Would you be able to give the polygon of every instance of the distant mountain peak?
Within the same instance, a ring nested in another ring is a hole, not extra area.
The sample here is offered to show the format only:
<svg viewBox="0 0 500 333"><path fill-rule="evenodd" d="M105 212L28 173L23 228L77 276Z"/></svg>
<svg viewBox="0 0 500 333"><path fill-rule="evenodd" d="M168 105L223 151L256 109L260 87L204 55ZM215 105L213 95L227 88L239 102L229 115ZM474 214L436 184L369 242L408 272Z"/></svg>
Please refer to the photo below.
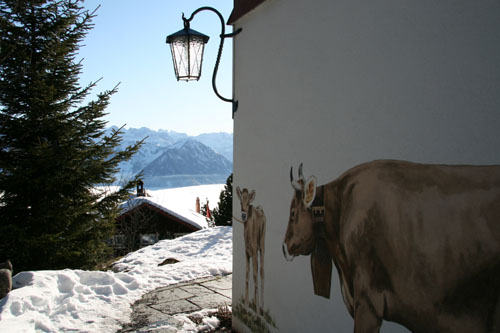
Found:
<svg viewBox="0 0 500 333"><path fill-rule="evenodd" d="M233 134L227 133L207 133L194 136L167 130L153 130L143 127L138 129L137 128L123 129L123 140L121 148L134 143L147 137L146 141L139 151L127 162L120 165L121 170L118 179L128 178L143 170L146 178L145 182L148 186L163 187L171 187L171 183L177 186L217 183L223 183L232 171Z"/></svg>
<svg viewBox="0 0 500 333"><path fill-rule="evenodd" d="M198 148L209 149L215 153L215 151L206 145L194 139L190 138L186 139L181 141L183 141L181 146L180 149L189 149Z"/></svg>
<svg viewBox="0 0 500 333"><path fill-rule="evenodd" d="M229 175L232 171L232 163L223 156L202 143L192 139L186 139L173 145L164 150L162 154L144 168L144 175L149 176L163 176L181 174L189 175L212 174L223 174L227 173Z"/></svg>

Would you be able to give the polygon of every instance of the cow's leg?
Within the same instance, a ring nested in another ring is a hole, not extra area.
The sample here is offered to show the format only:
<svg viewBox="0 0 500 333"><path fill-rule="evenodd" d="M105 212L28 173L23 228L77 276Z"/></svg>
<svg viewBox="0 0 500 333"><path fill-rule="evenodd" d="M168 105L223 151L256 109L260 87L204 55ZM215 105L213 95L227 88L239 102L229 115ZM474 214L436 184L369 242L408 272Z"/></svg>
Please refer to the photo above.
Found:
<svg viewBox="0 0 500 333"><path fill-rule="evenodd" d="M378 318L375 313L373 308L368 302L365 301L358 303L355 309L354 326L354 333L374 333L379 332L382 323L382 319Z"/></svg>
<svg viewBox="0 0 500 333"><path fill-rule="evenodd" d="M259 252L260 252L260 268L259 266L260 272L260 281L261 285L260 296L261 294L260 301L260 306L261 304L260 310L261 314L263 314L264 308L264 253L262 248Z"/></svg>
<svg viewBox="0 0 500 333"><path fill-rule="evenodd" d="M258 268L258 253L254 253L254 255L252 257L252 262L254 289L254 300L256 308L256 311L258 314L259 310L259 301L257 297L258 295L257 291L258 289L258 282L257 278Z"/></svg>
<svg viewBox="0 0 500 333"><path fill-rule="evenodd" d="M250 262L250 258L248 254L246 254L246 282L245 297L245 301L248 306L249 302L249 298L248 294L249 284L249 280Z"/></svg>

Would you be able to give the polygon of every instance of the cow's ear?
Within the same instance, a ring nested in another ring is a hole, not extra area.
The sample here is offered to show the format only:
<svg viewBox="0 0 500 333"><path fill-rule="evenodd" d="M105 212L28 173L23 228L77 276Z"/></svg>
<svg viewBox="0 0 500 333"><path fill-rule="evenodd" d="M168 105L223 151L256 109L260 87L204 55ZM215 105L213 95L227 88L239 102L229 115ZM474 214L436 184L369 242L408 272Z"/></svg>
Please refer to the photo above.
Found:
<svg viewBox="0 0 500 333"><path fill-rule="evenodd" d="M241 191L239 187L240 186L237 186L236 191L237 195L241 202Z"/></svg>
<svg viewBox="0 0 500 333"><path fill-rule="evenodd" d="M317 179L313 176L311 176L307 181L304 187L303 196L303 202L306 207L310 207L315 199L316 191Z"/></svg>
<svg viewBox="0 0 500 333"><path fill-rule="evenodd" d="M253 201L255 198L256 194L255 190L252 190L249 196L249 203Z"/></svg>

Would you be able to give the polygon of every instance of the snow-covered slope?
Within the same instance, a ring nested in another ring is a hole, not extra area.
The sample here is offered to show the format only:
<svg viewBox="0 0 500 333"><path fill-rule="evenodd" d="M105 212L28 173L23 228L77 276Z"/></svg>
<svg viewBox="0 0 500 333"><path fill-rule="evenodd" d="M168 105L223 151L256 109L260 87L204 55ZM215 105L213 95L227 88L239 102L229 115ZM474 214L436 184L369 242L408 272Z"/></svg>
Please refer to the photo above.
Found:
<svg viewBox="0 0 500 333"><path fill-rule="evenodd" d="M207 146L193 139L186 139L188 140L179 141L175 144L165 149L162 154L144 168L144 176L164 176L182 174L194 175L223 174L229 175L232 171L232 164L222 155L217 153Z"/></svg>
<svg viewBox="0 0 500 333"><path fill-rule="evenodd" d="M120 178L125 178L130 177L138 173L146 166L159 156L160 156L165 148L173 145L176 141L184 139L188 137L186 134L163 130L155 131L143 127L138 129L137 128L123 129L122 142L119 148L123 149L124 147L135 144L137 141L146 140L140 150L132 157L130 161L122 163L120 166ZM106 129L109 134L112 129L117 129L117 127L116 126Z"/></svg>
<svg viewBox="0 0 500 333"><path fill-rule="evenodd" d="M201 134L193 138L211 148L218 153L219 153L229 160L231 162L233 162L233 134L221 132L219 133L207 133Z"/></svg>
<svg viewBox="0 0 500 333"><path fill-rule="evenodd" d="M127 255L116 264L117 272L109 272L72 270L21 272L14 277L14 289L4 299L0 300L0 332L114 332L129 320L131 311L130 305L146 293L158 287L183 282L202 277L232 273L232 227L218 227L199 231L173 240L165 240ZM167 258L174 258L180 261L172 265L157 266Z"/></svg>

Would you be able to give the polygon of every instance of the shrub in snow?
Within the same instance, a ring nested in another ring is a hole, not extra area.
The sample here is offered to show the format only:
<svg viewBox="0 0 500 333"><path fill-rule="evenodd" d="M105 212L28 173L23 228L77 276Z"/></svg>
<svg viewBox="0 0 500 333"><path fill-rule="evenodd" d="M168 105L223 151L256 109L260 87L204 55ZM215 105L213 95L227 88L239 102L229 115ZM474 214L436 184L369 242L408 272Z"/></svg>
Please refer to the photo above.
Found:
<svg viewBox="0 0 500 333"><path fill-rule="evenodd" d="M11 290L12 288L12 266L11 262L8 260L1 266L3 267L7 267L5 268L0 269L0 299L4 298Z"/></svg>

